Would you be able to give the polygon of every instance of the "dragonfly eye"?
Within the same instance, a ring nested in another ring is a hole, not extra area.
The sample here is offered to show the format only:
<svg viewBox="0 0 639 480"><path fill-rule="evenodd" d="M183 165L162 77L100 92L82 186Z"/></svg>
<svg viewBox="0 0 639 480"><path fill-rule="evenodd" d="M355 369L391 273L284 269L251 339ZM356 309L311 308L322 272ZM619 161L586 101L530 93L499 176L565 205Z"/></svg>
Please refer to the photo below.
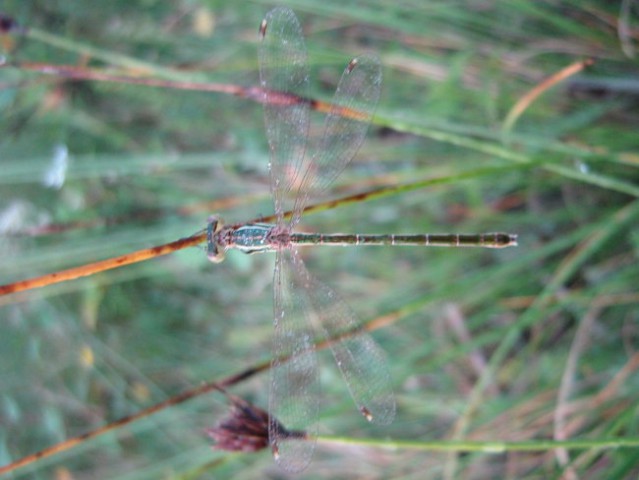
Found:
<svg viewBox="0 0 639 480"><path fill-rule="evenodd" d="M207 247L207 259L213 263L220 263L225 259L224 251L219 249L217 245L209 243Z"/></svg>
<svg viewBox="0 0 639 480"><path fill-rule="evenodd" d="M213 233L217 233L218 232L223 228L224 224L221 218L216 215L213 215L208 218L207 224L208 222L208 229L212 231Z"/></svg>

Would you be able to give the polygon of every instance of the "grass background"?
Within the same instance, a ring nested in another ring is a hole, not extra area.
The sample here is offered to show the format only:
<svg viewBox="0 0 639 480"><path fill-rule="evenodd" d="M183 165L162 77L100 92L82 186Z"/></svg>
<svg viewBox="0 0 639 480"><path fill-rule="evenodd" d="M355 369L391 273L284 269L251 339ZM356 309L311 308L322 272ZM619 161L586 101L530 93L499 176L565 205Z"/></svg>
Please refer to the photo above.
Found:
<svg viewBox="0 0 639 480"><path fill-rule="evenodd" d="M310 270L338 290L364 322L399 311L397 322L372 334L388 354L398 405L397 419L387 429L369 425L358 415L328 352L321 352L323 398L320 423L322 433L387 441L540 441L553 438L582 439L599 446L607 439L636 439L638 386L638 176L639 76L633 50L638 13L615 1L516 2L299 0L282 3L295 9L305 30L315 98L329 99L344 65L357 53L376 52L384 67L383 89L375 123L359 154L337 182L332 197L415 181L433 180L424 188L346 206L305 218L303 226L323 231L387 233L505 231L519 234L520 247L501 251L403 248L315 249L304 254ZM13 68L0 69L0 226L1 284L172 241L201 229L212 212L234 222L271 214L262 108L257 104L225 95L62 79ZM159 259L0 300L0 465L138 411L204 381L220 379L270 358L272 256L230 253L220 266L208 263L203 250L194 248ZM56 37L2 37L6 57L12 61L120 67L158 77L256 85L257 25L274 3L205 1L6 1L1 8L22 25ZM283 478L268 452L240 454L212 451L203 430L227 414L227 401L218 394L209 394L22 469L14 478ZM320 444L306 478L637 478L639 460L637 449L475 453L395 450ZM550 90L531 104L508 133L503 128L507 113L526 92L567 65L587 57L597 61L590 69ZM69 151L70 162L63 186L54 189L42 182L61 146ZM264 408L267 403L267 374L234 388L234 392ZM32 230L46 225L69 226L54 234Z"/></svg>

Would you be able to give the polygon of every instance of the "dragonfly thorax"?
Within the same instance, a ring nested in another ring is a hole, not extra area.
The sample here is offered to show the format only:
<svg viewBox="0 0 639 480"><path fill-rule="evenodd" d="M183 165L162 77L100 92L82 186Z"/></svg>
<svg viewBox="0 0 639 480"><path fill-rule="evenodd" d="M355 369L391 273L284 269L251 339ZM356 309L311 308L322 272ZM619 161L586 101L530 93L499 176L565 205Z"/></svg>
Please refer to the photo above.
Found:
<svg viewBox="0 0 639 480"><path fill-rule="evenodd" d="M274 225L270 224L254 223L256 224L247 224L232 230L227 247L232 247L240 250L246 253L252 253L268 251L272 251L274 246L273 240L280 235L273 235L277 229Z"/></svg>

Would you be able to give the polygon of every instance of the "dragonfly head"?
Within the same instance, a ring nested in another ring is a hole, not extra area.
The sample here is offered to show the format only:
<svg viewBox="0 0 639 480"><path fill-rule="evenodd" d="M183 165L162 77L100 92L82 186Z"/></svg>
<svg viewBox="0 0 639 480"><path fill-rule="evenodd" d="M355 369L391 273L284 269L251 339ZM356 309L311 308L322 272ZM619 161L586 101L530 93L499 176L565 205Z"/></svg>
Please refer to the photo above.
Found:
<svg viewBox="0 0 639 480"><path fill-rule="evenodd" d="M220 246L217 239L217 235L223 227L223 223L219 217L215 216L211 216L208 220L207 233L207 258L214 263L221 263L224 259L224 248Z"/></svg>

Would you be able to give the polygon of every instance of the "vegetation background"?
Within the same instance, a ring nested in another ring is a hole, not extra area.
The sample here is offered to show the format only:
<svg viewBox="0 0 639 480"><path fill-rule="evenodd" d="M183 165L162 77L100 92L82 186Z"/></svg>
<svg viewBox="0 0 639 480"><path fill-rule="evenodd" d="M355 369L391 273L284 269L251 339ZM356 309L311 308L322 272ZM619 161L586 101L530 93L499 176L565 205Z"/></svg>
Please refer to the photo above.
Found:
<svg viewBox="0 0 639 480"><path fill-rule="evenodd" d="M329 100L344 65L357 53L376 52L384 67L383 89L375 123L357 157L340 178L330 198L386 187L424 181L424 187L344 206L305 218L302 227L325 231L388 233L505 231L519 234L519 247L505 250L390 248L315 249L304 253L310 270L340 292L364 323L389 315L394 321L372 334L388 354L399 411L391 427L370 426L358 415L329 353L321 352L323 394L320 424L321 433L365 439L375 446L320 444L305 478L635 478L639 472L637 448L614 448L638 438L639 344L638 189L639 70L636 57L638 5L631 1L403 1L295 0L280 2L294 9L304 27L312 70L312 97ZM0 283L8 283L172 241L202 229L213 212L234 223L272 213L268 187L267 154L261 105L227 95L92 81L73 81L8 65L0 70ZM194 249L70 282L0 298L0 465L137 412L205 381L221 379L269 359L272 324L272 255L229 254L222 265L209 264L202 249ZM118 69L134 75L247 85L257 84L257 26L273 2L5 0L2 11L31 32L1 36L6 60ZM22 469L8 478L284 478L269 453L239 454L211 450L205 431L228 413L228 400L212 392ZM445 441L528 441L537 451L500 450L455 452ZM590 57L596 63L526 103L526 94L563 68ZM263 408L267 405L267 373L234 387L233 392ZM582 449L550 449L543 442L552 438L585 441ZM416 449L383 449L399 440L412 440ZM522 114L507 121L510 110L524 100Z"/></svg>

